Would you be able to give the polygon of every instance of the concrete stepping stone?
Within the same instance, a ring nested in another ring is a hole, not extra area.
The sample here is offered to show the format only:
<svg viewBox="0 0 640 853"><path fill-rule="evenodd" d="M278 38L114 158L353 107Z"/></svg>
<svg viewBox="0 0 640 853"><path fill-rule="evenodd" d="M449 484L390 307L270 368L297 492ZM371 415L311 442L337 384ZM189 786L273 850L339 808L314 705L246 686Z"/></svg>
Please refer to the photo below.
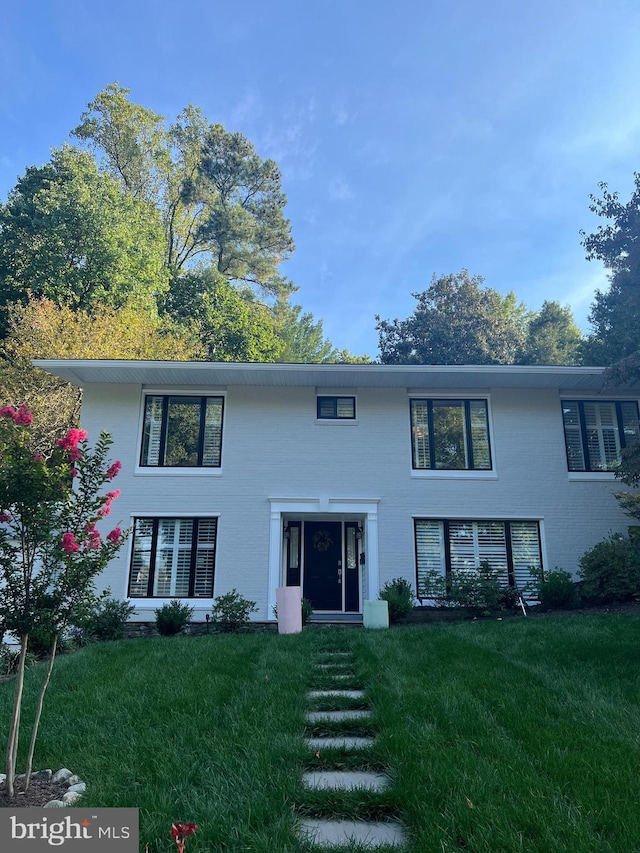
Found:
<svg viewBox="0 0 640 853"><path fill-rule="evenodd" d="M323 689L325 690L312 690L307 693L307 697L310 699L325 698L338 698L363 699L366 693L362 690Z"/></svg>
<svg viewBox="0 0 640 853"><path fill-rule="evenodd" d="M386 775L367 771L310 771L303 773L302 780L305 787L316 790L365 790L379 793L385 791L389 785L389 780Z"/></svg>
<svg viewBox="0 0 640 853"><path fill-rule="evenodd" d="M309 748L314 751L319 751L332 748L339 749L352 750L367 749L373 746L375 739L372 737L361 737L337 736L339 737L310 738L306 739L306 743Z"/></svg>
<svg viewBox="0 0 640 853"><path fill-rule="evenodd" d="M362 710L355 709L351 710L327 711L307 712L305 719L309 722L320 722L353 720L364 719L371 719L373 713L368 710Z"/></svg>
<svg viewBox="0 0 640 853"><path fill-rule="evenodd" d="M373 849L382 845L401 847L405 845L406 839L403 828L400 824L393 822L375 822L317 819L304 819L299 822L300 833L309 841L319 847L329 847L354 843Z"/></svg>

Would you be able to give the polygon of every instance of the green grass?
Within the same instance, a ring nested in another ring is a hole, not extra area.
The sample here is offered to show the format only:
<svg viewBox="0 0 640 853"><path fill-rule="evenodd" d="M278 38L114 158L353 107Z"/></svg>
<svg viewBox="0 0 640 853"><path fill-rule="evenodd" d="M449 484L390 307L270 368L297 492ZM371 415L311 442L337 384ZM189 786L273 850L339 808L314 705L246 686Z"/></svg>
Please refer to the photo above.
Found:
<svg viewBox="0 0 640 853"><path fill-rule="evenodd" d="M187 842L187 852L298 853L304 849L294 832L294 813L401 817L410 835L409 853L436 851L627 853L640 850L640 619L629 616L574 616L405 627L388 631L313 630L294 637L258 634L163 638L98 644L57 661L45 707L35 767L68 766L88 782L87 806L139 806L142 850L148 842L150 853L168 853L175 848L168 834L171 821L196 821L201 831ZM394 784L386 794L303 792L300 779L303 769L354 766L354 759L336 749L314 757L305 751L302 734L331 733L332 724L304 725L305 690L324 686L313 665L335 650L350 651L356 676L352 685L364 688L374 713L373 723L356 721L345 727L355 734L375 732L379 738L362 765L388 772ZM42 668L29 671L25 725L29 722ZM0 684L0 719L6 732L13 683Z"/></svg>

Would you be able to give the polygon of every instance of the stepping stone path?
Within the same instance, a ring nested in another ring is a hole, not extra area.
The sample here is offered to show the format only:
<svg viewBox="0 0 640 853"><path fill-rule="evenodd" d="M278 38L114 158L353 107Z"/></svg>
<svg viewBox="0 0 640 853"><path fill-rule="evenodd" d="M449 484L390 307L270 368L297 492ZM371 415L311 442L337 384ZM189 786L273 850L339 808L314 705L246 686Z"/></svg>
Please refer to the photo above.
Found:
<svg viewBox="0 0 640 853"><path fill-rule="evenodd" d="M357 843L364 849L374 851L381 847L404 848L406 840L404 829L399 822L313 818L304 818L298 821L300 837L304 842L320 849L348 846ZM365 691L341 688L340 683L354 679L352 655L348 652L324 653L322 662L315 666L322 684L332 683L336 686L307 691L309 701L340 699L341 710L307 711L306 722L311 725L329 722L373 719L372 710L361 707L365 702ZM373 795L384 792L391 782L385 774L364 769L343 770L315 770L303 773L303 786L310 791L366 791ZM331 735L306 738L306 745L313 754L321 755L323 750L336 749L347 751L351 756L361 754L365 765L368 752L376 742L372 736L352 736L347 729L343 735L338 730Z"/></svg>

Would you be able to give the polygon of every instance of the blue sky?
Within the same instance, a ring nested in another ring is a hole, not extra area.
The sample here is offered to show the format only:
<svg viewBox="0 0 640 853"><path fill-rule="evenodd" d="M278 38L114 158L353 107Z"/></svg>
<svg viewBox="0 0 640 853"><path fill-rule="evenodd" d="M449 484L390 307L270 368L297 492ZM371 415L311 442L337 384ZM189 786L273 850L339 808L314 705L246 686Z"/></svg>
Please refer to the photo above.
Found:
<svg viewBox="0 0 640 853"><path fill-rule="evenodd" d="M131 89L131 99L173 119L188 102L200 106L208 119L245 134L263 157L274 157L281 169L297 251L283 270L300 288L294 299L324 322L324 332L337 347L376 356L375 313L386 319L409 316L416 304L410 293L425 290L432 276L467 269L504 293L511 290L533 310L550 298L570 305L583 330L595 288L607 286L602 265L585 261L579 230L593 231L600 221L589 211L589 196L603 180L626 201L632 192L634 171L640 171L640 4L635 0L538 0L528 4L502 0L295 0L227 2L196 0L184 5L164 0L45 0L41 4L17 0L4 4L0 43L0 195L3 199L27 166L47 162L51 148L62 145L88 102L107 84L116 80Z"/></svg>

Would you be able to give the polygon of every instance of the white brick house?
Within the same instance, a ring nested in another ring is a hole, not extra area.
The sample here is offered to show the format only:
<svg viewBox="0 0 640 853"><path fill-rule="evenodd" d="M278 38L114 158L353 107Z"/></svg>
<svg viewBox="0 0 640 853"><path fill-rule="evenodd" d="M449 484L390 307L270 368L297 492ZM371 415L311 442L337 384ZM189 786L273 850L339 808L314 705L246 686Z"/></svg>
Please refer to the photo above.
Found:
<svg viewBox="0 0 640 853"><path fill-rule="evenodd" d="M134 534L101 578L116 597L132 598L140 620L150 620L159 604L178 596L194 606L197 620L210 610L211 599L234 588L258 604L257 621L272 620L277 586L300 584L318 613L359 615L365 599L375 598L385 581L402 575L416 588L427 569L473 568L485 559L502 571L505 583L523 585L532 565L576 571L581 554L612 531L624 532L629 522L613 497L615 464L622 446L638 436L638 393L604 393L601 367L319 365L42 360L36 365L83 388L82 425L93 439L105 428L114 438L113 456L123 463L117 485L122 492L110 520L134 527Z"/></svg>

